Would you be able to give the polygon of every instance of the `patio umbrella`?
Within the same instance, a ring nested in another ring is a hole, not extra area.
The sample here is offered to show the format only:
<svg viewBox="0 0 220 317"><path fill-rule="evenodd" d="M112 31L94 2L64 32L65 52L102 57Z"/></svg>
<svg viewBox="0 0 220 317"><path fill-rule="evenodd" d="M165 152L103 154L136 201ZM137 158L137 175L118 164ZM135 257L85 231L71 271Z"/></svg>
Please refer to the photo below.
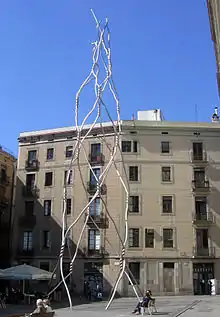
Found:
<svg viewBox="0 0 220 317"><path fill-rule="evenodd" d="M8 268L0 271L0 279L13 280L22 280L23 282L23 294L24 292L25 284L25 280L50 280L52 276L52 273L38 268L33 266L25 265L27 264L21 264L23 265L19 265ZM55 274L53 278L56 278Z"/></svg>
<svg viewBox="0 0 220 317"><path fill-rule="evenodd" d="M23 265L19 265L8 268L0 271L0 278L10 280L8 279L15 280L47 280L51 279L52 275L52 273L38 268L33 266L25 265L27 264L21 264Z"/></svg>

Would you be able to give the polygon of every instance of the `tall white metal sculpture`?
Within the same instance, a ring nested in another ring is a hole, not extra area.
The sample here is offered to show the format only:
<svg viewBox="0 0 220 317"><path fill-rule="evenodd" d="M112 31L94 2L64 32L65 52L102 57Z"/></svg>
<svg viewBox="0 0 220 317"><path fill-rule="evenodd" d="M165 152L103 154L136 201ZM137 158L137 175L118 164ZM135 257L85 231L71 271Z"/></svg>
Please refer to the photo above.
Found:
<svg viewBox="0 0 220 317"><path fill-rule="evenodd" d="M76 164L81 176L81 169L79 157L80 152L84 154L86 162L96 182L97 187L94 195L80 212L70 226L66 227L66 220L67 200L66 196L67 190L67 186L64 189L64 197L62 223L62 240L59 261L59 265L61 278L61 282L51 291L49 295L63 282L69 301L70 309L72 309L72 302L71 297L66 280L73 272L73 265L76 258L83 235L90 215L89 210L90 206L96 197L100 197L105 208L106 214L113 223L117 234L121 244L121 254L118 255L120 259L120 271L118 277L112 290L111 296L106 307L108 309L113 300L119 284L124 274L125 274L133 288L133 289L139 301L140 299L130 276L131 272L126 264L125 254L128 237L128 221L129 187L127 178L122 176L115 162L115 158L118 153L121 155L121 161L124 168L123 159L120 144L121 129L120 106L119 98L117 93L112 74L111 46L110 45L110 32L107 18L103 25L97 19L93 11L91 10L93 16L95 20L98 32L98 36L96 41L92 43L92 67L89 74L79 89L76 95L75 110L75 123L77 135L73 145L73 153L66 179L66 185L69 179L73 164ZM108 210L108 206L100 194L103 185L109 170L113 165L117 175L121 183L125 193L124 212L124 237L122 238L118 229L111 215L111 210ZM97 126L102 129L102 140L109 152L109 161L104 167L102 172L98 178L95 174L86 153L84 145L85 141L91 132ZM86 215L86 219L83 226L77 243L75 252L71 258L70 266L68 275L64 277L63 266L63 259L65 244L71 230L81 217ZM80 101L80 97L87 85L94 83L95 102L81 123L79 123ZM114 135L114 144L111 149L106 141L104 126L102 122L102 115L104 111L113 127ZM104 101L103 94L108 88L111 93L115 104L116 115L117 119L114 122ZM83 129L85 130L85 125L90 116L95 114L95 118L93 122L86 133L82 133ZM83 178L81 178L82 184L86 192L86 187ZM99 231L99 228L91 217L91 220ZM104 78L101 78L103 68L105 74ZM126 175L125 167L124 169L124 175Z"/></svg>

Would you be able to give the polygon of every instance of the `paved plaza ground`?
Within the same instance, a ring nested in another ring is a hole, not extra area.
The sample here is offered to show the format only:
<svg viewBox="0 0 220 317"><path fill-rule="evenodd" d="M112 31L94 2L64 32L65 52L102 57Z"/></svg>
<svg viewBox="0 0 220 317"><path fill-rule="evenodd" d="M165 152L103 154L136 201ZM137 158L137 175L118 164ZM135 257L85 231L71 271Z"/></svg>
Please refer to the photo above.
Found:
<svg viewBox="0 0 220 317"><path fill-rule="evenodd" d="M220 296L172 296L167 297L157 297L156 301L158 313L152 314L155 316L180 317L207 317L207 315L214 317L220 316ZM69 308L55 309L55 313L57 317L106 317L120 317L135 316L131 314L136 304L136 298L121 298L119 299L115 299L107 312L105 309L106 302L98 302L87 304L83 304L79 305L78 303L73 307L73 311L70 311ZM22 315L26 312L31 312L34 307L26 306L9 305L6 309L0 309L0 317L19 313Z"/></svg>
<svg viewBox="0 0 220 317"><path fill-rule="evenodd" d="M157 297L156 301L158 313L153 314L159 317L162 316L175 317L179 316L184 317L207 317L207 312L211 316L215 317L220 316L220 296L205 296L201 297L195 296L176 296L174 297ZM82 317L105 317L120 317L135 316L131 314L136 304L136 298L121 298L115 300L107 311L105 309L106 302L87 304L83 305L75 306L72 311L66 308L56 310L56 315L59 317L67 317L71 316Z"/></svg>

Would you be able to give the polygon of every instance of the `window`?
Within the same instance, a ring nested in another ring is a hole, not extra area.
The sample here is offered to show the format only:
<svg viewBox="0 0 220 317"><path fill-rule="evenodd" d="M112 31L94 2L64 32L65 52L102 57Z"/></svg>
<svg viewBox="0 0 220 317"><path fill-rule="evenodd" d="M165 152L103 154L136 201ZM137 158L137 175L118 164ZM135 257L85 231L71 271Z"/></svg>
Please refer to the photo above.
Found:
<svg viewBox="0 0 220 317"><path fill-rule="evenodd" d="M169 228L165 228L167 229L163 229L163 247L166 248L172 248L174 247L173 234L173 229Z"/></svg>
<svg viewBox="0 0 220 317"><path fill-rule="evenodd" d="M101 143L93 143L95 144L91 144L91 161L94 162L92 161L97 161L99 156L100 159L101 153Z"/></svg>
<svg viewBox="0 0 220 317"><path fill-rule="evenodd" d="M129 274L132 281L134 285L140 284L140 262L130 262L129 265L129 272L130 270Z"/></svg>
<svg viewBox="0 0 220 317"><path fill-rule="evenodd" d="M162 182L171 182L171 167L166 166L166 167L164 166L160 169L162 169Z"/></svg>
<svg viewBox="0 0 220 317"><path fill-rule="evenodd" d="M154 229L145 229L145 247L148 248L154 248Z"/></svg>
<svg viewBox="0 0 220 317"><path fill-rule="evenodd" d="M129 199L129 212L134 213L139 213L139 196L130 196Z"/></svg>
<svg viewBox="0 0 220 317"><path fill-rule="evenodd" d="M67 215L70 215L72 211L72 201L69 197L66 201L66 211Z"/></svg>
<svg viewBox="0 0 220 317"><path fill-rule="evenodd" d="M92 171L90 171L90 181L91 185L96 185L97 183L96 179L97 178L99 180L101 170L99 169L101 168L92 168ZM92 172L93 170L93 174ZM96 177L95 179L95 175Z"/></svg>
<svg viewBox="0 0 220 317"><path fill-rule="evenodd" d="M137 153L137 141L124 141L126 140L122 141L122 152L127 153L132 153L130 152Z"/></svg>
<svg viewBox="0 0 220 317"><path fill-rule="evenodd" d="M100 205L101 200L100 197L98 197L94 199L91 203L89 208L90 214L90 216L94 217L99 216L100 216L101 210L101 203ZM90 199L91 201L91 198Z"/></svg>
<svg viewBox="0 0 220 317"><path fill-rule="evenodd" d="M43 270L47 271L48 273L50 270L50 263L48 262L40 262L40 269Z"/></svg>
<svg viewBox="0 0 220 317"><path fill-rule="evenodd" d="M133 152L136 153L137 153L138 148L137 144L138 146L137 141L133 141Z"/></svg>
<svg viewBox="0 0 220 317"><path fill-rule="evenodd" d="M36 160L37 152L36 150L30 150L32 151L28 151L28 162L30 162L31 164L31 162Z"/></svg>
<svg viewBox="0 0 220 317"><path fill-rule="evenodd" d="M207 220L207 198L205 197L196 197L195 200L195 209L196 219L199 220Z"/></svg>
<svg viewBox="0 0 220 317"><path fill-rule="evenodd" d="M42 244L43 248L50 248L50 231L44 230L42 233Z"/></svg>
<svg viewBox="0 0 220 317"><path fill-rule="evenodd" d="M1 166L1 172L0 177L2 182L6 182L7 180L7 167L5 166Z"/></svg>
<svg viewBox="0 0 220 317"><path fill-rule="evenodd" d="M204 183L206 178L205 175L205 169L203 168L197 168L199 169L194 169L194 180L196 184L202 184Z"/></svg>
<svg viewBox="0 0 220 317"><path fill-rule="evenodd" d="M24 251L28 251L32 250L33 246L33 242L32 237L33 239L32 235L32 231L25 231L23 234L23 249Z"/></svg>
<svg viewBox="0 0 220 317"><path fill-rule="evenodd" d="M95 230L91 229L90 231L89 229L89 240L88 242L89 246L89 250L91 251L100 250L101 245L100 232L99 230Z"/></svg>
<svg viewBox="0 0 220 317"><path fill-rule="evenodd" d="M134 247L139 247L139 229L137 228L133 229L135 228L131 228L130 230L129 228L129 247L133 248Z"/></svg>
<svg viewBox="0 0 220 317"><path fill-rule="evenodd" d="M25 214L26 216L30 216L34 215L34 201L26 201L25 204Z"/></svg>
<svg viewBox="0 0 220 317"><path fill-rule="evenodd" d="M54 149L52 148L48 148L47 151L47 160L53 160L54 156Z"/></svg>
<svg viewBox="0 0 220 317"><path fill-rule="evenodd" d="M35 184L35 174L27 174L26 177L26 186L29 188L33 188Z"/></svg>
<svg viewBox="0 0 220 317"><path fill-rule="evenodd" d="M66 237L65 242L65 246L66 248L70 246L70 239L71 235L70 234L70 230L69 230ZM66 231L68 230L65 230L64 233L64 235L66 235Z"/></svg>
<svg viewBox="0 0 220 317"><path fill-rule="evenodd" d="M45 186L52 186L53 178L53 173L51 172L46 172L45 175Z"/></svg>
<svg viewBox="0 0 220 317"><path fill-rule="evenodd" d="M51 216L52 204L51 200L44 200L44 216Z"/></svg>
<svg viewBox="0 0 220 317"><path fill-rule="evenodd" d="M122 152L131 152L132 150L132 142L130 141L122 141Z"/></svg>
<svg viewBox="0 0 220 317"><path fill-rule="evenodd" d="M66 179L67 181L67 185L72 185L73 183L73 173L71 169L69 175L68 180L67 179L67 175L68 171L65 171L64 176L64 186L66 183Z"/></svg>
<svg viewBox="0 0 220 317"><path fill-rule="evenodd" d="M129 181L138 181L138 166L129 166Z"/></svg>
<svg viewBox="0 0 220 317"><path fill-rule="evenodd" d="M66 158L71 158L73 154L73 146L67 146L66 149L66 155L65 153Z"/></svg>
<svg viewBox="0 0 220 317"><path fill-rule="evenodd" d="M164 141L162 142L161 143L161 153L167 154L170 153L170 142L168 141Z"/></svg>
<svg viewBox="0 0 220 317"><path fill-rule="evenodd" d="M173 200L173 197L171 196L163 196L162 199L162 212L165 214L169 214L173 212L173 205L172 207L173 203L172 204Z"/></svg>
<svg viewBox="0 0 220 317"><path fill-rule="evenodd" d="M204 249L208 249L209 247L209 238L208 229L197 229L196 232L196 247L198 251L196 252L201 252L200 255L205 255L203 254L202 253Z"/></svg>
<svg viewBox="0 0 220 317"><path fill-rule="evenodd" d="M203 143L201 142L193 142L193 159L196 160L202 160L203 158Z"/></svg>

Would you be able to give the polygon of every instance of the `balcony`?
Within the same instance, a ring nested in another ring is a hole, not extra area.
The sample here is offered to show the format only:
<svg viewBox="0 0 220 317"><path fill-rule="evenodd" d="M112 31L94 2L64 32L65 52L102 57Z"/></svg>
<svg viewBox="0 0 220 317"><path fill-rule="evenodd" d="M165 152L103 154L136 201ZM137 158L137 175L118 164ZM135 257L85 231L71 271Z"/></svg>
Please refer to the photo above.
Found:
<svg viewBox="0 0 220 317"><path fill-rule="evenodd" d="M200 257L202 258L206 257L204 258L214 258L215 256L215 248L213 247L203 248L193 247L193 257L200 258Z"/></svg>
<svg viewBox="0 0 220 317"><path fill-rule="evenodd" d="M203 180L199 181L197 180L193 180L192 183L192 188L194 193L199 194L204 194L209 193L210 189L209 182L208 180Z"/></svg>
<svg viewBox="0 0 220 317"><path fill-rule="evenodd" d="M9 205L9 199L5 196L0 196L0 209L5 208Z"/></svg>
<svg viewBox="0 0 220 317"><path fill-rule="evenodd" d="M19 223L20 227L27 228L31 228L35 227L36 223L36 216L34 215L23 215L25 216L21 216L19 219Z"/></svg>
<svg viewBox="0 0 220 317"><path fill-rule="evenodd" d="M39 188L38 190L37 186L28 186L24 185L23 187L23 191L22 193L24 197L29 198L38 198L39 196Z"/></svg>
<svg viewBox="0 0 220 317"><path fill-rule="evenodd" d="M38 171L39 169L39 161L36 159L32 160L26 160L25 165L26 172L27 171Z"/></svg>
<svg viewBox="0 0 220 317"><path fill-rule="evenodd" d="M194 213L193 214L193 220L192 222L194 225L200 227L198 226L205 227L211 225L214 223L214 217L212 213L210 212L205 213L207 214L196 213L198 214Z"/></svg>
<svg viewBox="0 0 220 317"><path fill-rule="evenodd" d="M17 256L20 257L33 257L34 255L34 250L33 248L29 249L18 248L17 252Z"/></svg>
<svg viewBox="0 0 220 317"><path fill-rule="evenodd" d="M106 248L102 247L98 250L91 250L87 248L84 248L83 250L85 258L86 257L99 258L103 258L108 256L110 254L104 249Z"/></svg>
<svg viewBox="0 0 220 317"><path fill-rule="evenodd" d="M96 225L99 227L105 229L103 228L108 228L108 218L102 213L99 215L90 215L90 216L87 221L87 225L92 227L96 227ZM85 217L85 221L87 217L87 216L86 214Z"/></svg>
<svg viewBox="0 0 220 317"><path fill-rule="evenodd" d="M10 180L8 176L6 175L2 176L1 174L0 176L0 185L4 186L8 186L10 184Z"/></svg>
<svg viewBox="0 0 220 317"><path fill-rule="evenodd" d="M97 165L104 165L105 159L104 155L102 153L100 154L89 154L89 161L92 166Z"/></svg>
<svg viewBox="0 0 220 317"><path fill-rule="evenodd" d="M193 153L193 150L191 153L191 162L196 165L207 164L208 160L207 162L207 153L204 151L199 154L197 153Z"/></svg>
<svg viewBox="0 0 220 317"><path fill-rule="evenodd" d="M97 189L97 185L91 182L88 182L87 187L87 191L90 195L94 195L95 194ZM107 188L105 184L103 184L100 189L100 193L101 195L105 195L107 191Z"/></svg>

